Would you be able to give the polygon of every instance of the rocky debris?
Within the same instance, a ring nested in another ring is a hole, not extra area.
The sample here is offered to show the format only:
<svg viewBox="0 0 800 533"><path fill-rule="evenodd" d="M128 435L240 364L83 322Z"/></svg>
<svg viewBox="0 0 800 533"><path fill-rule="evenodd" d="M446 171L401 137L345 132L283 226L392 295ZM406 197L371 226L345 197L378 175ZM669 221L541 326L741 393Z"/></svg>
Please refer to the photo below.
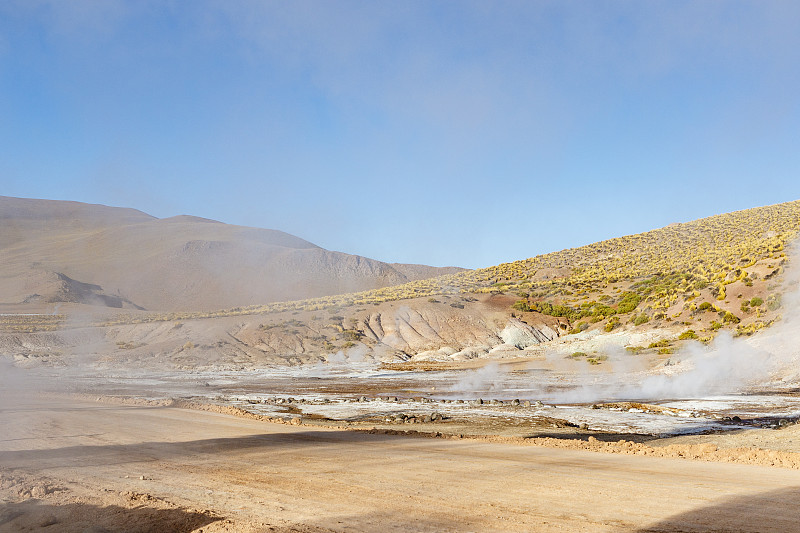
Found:
<svg viewBox="0 0 800 533"><path fill-rule="evenodd" d="M407 414L401 413L394 415L385 417L384 422L388 423L403 424L428 423L446 420L448 417L436 412L424 415L418 414Z"/></svg>
<svg viewBox="0 0 800 533"><path fill-rule="evenodd" d="M21 500L34 499L42 499L53 493L64 489L57 487L45 482L32 483L20 480L18 484L17 495Z"/></svg>

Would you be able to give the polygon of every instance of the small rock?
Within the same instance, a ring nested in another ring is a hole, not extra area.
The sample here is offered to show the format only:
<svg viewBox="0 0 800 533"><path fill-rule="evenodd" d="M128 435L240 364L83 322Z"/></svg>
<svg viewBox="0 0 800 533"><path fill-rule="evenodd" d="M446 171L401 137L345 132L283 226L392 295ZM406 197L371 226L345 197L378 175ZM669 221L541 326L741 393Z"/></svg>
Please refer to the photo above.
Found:
<svg viewBox="0 0 800 533"><path fill-rule="evenodd" d="M58 523L58 518L54 515L46 515L40 519L38 523L38 527L47 527Z"/></svg>
<svg viewBox="0 0 800 533"><path fill-rule="evenodd" d="M520 401L519 399L515 399L510 402L512 406L518 406L520 405Z"/></svg>

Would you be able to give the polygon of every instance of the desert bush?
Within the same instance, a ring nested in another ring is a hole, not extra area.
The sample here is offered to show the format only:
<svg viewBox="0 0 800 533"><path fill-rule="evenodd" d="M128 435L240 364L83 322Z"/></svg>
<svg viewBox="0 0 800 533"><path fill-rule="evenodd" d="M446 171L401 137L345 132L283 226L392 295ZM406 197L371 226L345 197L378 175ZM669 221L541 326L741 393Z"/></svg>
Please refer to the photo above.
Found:
<svg viewBox="0 0 800 533"><path fill-rule="evenodd" d="M604 328L605 332L610 332L614 330L615 328L619 326L620 322L619 317L615 316L614 316L609 319Z"/></svg>
<svg viewBox="0 0 800 533"><path fill-rule="evenodd" d="M766 302L768 310L772 311L776 311L782 307L782 299L780 294L770 294L768 297Z"/></svg>
<svg viewBox="0 0 800 533"><path fill-rule="evenodd" d="M617 312L623 314L628 313L632 311L638 306L642 299L640 295L634 292L624 292L622 297L617 306Z"/></svg>
<svg viewBox="0 0 800 533"><path fill-rule="evenodd" d="M352 329L342 331L342 335L345 340L354 341L361 339L363 335L360 331Z"/></svg>
<svg viewBox="0 0 800 533"><path fill-rule="evenodd" d="M736 324L740 323L741 319L735 315L729 312L724 312L723 318L723 322L727 324Z"/></svg>
<svg viewBox="0 0 800 533"><path fill-rule="evenodd" d="M658 341L650 343L648 347L649 348L661 348L670 346L671 342L669 340L663 339Z"/></svg>
<svg viewBox="0 0 800 533"><path fill-rule="evenodd" d="M531 311L531 307L528 302L527 299L521 299L523 300L519 300L512 305L512 308L521 311L526 312Z"/></svg>

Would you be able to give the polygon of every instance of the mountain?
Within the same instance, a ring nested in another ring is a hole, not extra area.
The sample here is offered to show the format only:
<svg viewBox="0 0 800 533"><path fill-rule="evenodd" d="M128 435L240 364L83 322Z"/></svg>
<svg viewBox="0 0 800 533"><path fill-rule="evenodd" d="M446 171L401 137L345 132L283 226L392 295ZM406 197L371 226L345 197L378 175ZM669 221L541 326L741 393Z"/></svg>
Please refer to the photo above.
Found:
<svg viewBox="0 0 800 533"><path fill-rule="evenodd" d="M711 339L721 329L731 330L737 335L750 335L779 319L783 311L782 294L797 276L787 279L784 273L791 260L791 245L800 233L800 200L712 216L685 223L676 223L644 233L621 237L482 269L466 271L353 294L345 294L293 302L282 302L240 310L217 311L214 316L248 313L314 312L332 308L351 309L401 300L414 307L444 296L460 296L460 301L448 301L449 306L462 307L482 295L503 295L509 301L506 310L524 323L552 325L558 321L558 335L588 332L615 332L620 330L674 328L689 338Z"/></svg>
<svg viewBox="0 0 800 533"><path fill-rule="evenodd" d="M77 310L68 306L51 315L0 313L0 350L22 364L62 364L64 355L92 356L106 364L165 365L180 368L248 368L281 363L295 364L364 357L386 362L404 361L405 368L439 368L438 364L471 364L475 358L545 358L558 354L595 366L624 348L649 365L671 365L687 342L710 342L720 331L764 341L764 334L791 329L797 315L798 275L792 244L800 232L800 201L728 213L486 268L389 285L394 280L434 274L442 270L414 265L394 265L328 251L285 233L238 227L186 216L160 220L137 211L69 203L0 199L3 227L0 233L0 302L75 301L116 308L146 307L148 311L89 314L85 305ZM289 301L294 294L327 288L329 294ZM382 287L344 294L345 289L372 284ZM269 302L280 290L289 296Z"/></svg>
<svg viewBox="0 0 800 533"><path fill-rule="evenodd" d="M439 268L420 265L390 264L359 256L326 250L300 238L280 231L238 226L190 216L159 219L137 210L76 202L0 197L0 304L69 302L158 311L195 311L316 297L373 289L460 271L453 267Z"/></svg>

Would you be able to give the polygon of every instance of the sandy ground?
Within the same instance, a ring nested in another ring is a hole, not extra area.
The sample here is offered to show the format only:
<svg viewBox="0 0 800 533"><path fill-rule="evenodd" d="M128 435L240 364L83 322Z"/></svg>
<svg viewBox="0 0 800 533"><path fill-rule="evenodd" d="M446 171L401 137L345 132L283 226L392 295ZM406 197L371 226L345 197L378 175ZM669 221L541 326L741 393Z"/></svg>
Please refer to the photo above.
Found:
<svg viewBox="0 0 800 533"><path fill-rule="evenodd" d="M0 531L455 531L762 531L796 531L800 518L800 474L792 469L632 455L595 453L591 451L465 439L412 438L314 427L276 424L218 413L169 407L122 405L83 401L44 402L18 399L0 409Z"/></svg>

